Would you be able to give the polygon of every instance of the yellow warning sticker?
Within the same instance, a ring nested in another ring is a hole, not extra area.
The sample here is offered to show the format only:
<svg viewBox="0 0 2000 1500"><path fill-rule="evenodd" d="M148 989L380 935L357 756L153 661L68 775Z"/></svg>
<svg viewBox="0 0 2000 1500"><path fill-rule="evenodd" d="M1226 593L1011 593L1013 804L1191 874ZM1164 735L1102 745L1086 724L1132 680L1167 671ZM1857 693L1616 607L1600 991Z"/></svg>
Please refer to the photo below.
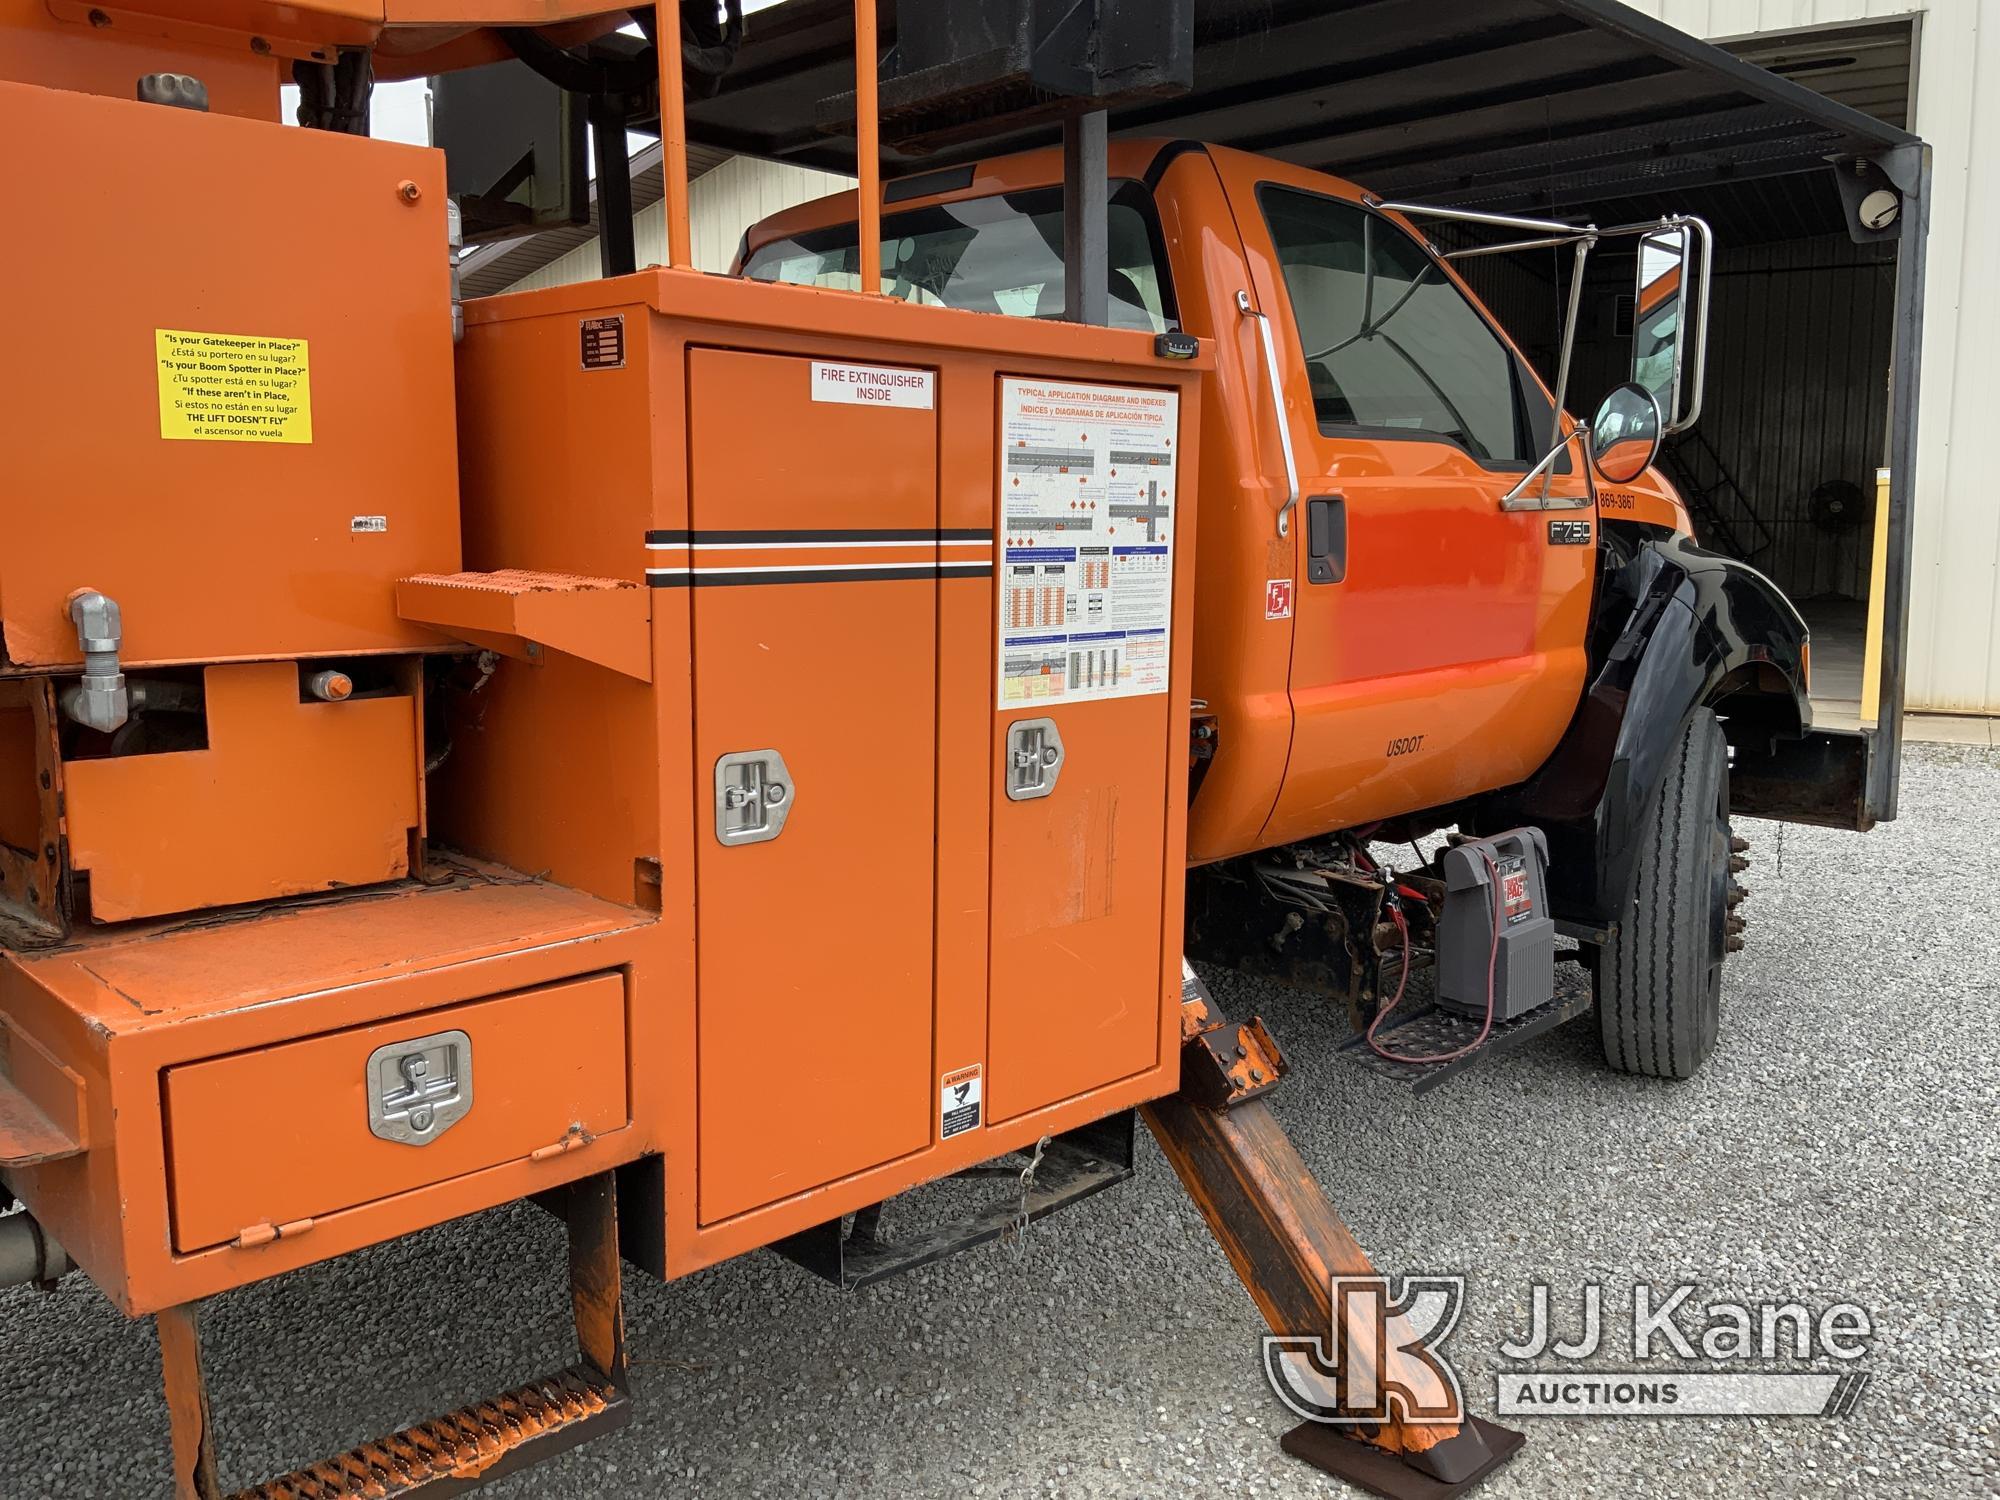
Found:
<svg viewBox="0 0 2000 1500"><path fill-rule="evenodd" d="M156 344L161 436L166 439L310 444L313 437L307 341L300 339L156 329Z"/></svg>

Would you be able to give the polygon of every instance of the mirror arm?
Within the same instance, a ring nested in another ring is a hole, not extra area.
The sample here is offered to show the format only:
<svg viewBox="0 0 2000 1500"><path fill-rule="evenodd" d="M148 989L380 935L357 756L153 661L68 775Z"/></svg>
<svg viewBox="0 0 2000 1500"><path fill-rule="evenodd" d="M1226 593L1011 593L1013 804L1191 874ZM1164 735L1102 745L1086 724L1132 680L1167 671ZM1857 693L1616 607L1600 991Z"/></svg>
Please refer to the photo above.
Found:
<svg viewBox="0 0 2000 1500"><path fill-rule="evenodd" d="M1558 220L1527 217L1404 201L1386 201L1368 193L1363 199L1372 207L1410 217L1425 217L1478 225L1552 234L1571 234L1590 231L1589 227Z"/></svg>
<svg viewBox="0 0 2000 1500"><path fill-rule="evenodd" d="M1563 435L1564 412L1579 321L1587 258L1595 239L1595 235L1577 240L1572 269L1572 279L1554 399L1554 413L1550 440L1559 449L1565 439Z"/></svg>
<svg viewBox="0 0 2000 1500"><path fill-rule="evenodd" d="M1689 322L1689 331L1696 339L1693 367L1686 411L1680 418L1663 429L1662 437L1673 436L1693 426L1703 410L1706 370L1709 348L1710 316L1713 256L1713 238L1710 226L1700 217L1686 215L1684 222L1693 227L1700 239L1701 272L1697 306L1698 318Z"/></svg>
<svg viewBox="0 0 2000 1500"><path fill-rule="evenodd" d="M1445 252L1443 258L1449 261L1523 252L1547 248L1557 248L1597 237L1594 232L1586 229L1566 234L1468 247Z"/></svg>
<svg viewBox="0 0 2000 1500"><path fill-rule="evenodd" d="M1586 465L1591 461L1588 429L1573 429L1568 434L1558 433L1557 439L1546 455L1535 466L1522 476L1500 501L1500 510L1507 511L1583 508L1591 504L1589 495L1550 498L1546 493L1546 481L1542 495L1529 496L1527 492L1538 478L1552 477L1554 465L1572 440L1582 433ZM1558 408L1558 424L1563 414Z"/></svg>

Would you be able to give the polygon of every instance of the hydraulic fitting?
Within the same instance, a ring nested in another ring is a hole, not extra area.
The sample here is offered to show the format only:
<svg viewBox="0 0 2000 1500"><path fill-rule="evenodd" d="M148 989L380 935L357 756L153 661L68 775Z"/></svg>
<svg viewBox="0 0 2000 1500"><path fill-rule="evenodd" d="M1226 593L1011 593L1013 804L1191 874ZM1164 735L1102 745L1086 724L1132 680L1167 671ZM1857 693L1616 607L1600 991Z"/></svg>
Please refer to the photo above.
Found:
<svg viewBox="0 0 2000 1500"><path fill-rule="evenodd" d="M64 691L61 698L62 709L74 722L107 734L123 726L130 714L129 695L119 656L122 640L120 609L115 601L95 590L80 590L69 597L69 616L77 631L78 644L85 663L81 680Z"/></svg>
<svg viewBox="0 0 2000 1500"><path fill-rule="evenodd" d="M312 697L323 702L341 702L352 696L354 688L351 678L345 673L335 670L323 670L314 673L307 679L307 690Z"/></svg>

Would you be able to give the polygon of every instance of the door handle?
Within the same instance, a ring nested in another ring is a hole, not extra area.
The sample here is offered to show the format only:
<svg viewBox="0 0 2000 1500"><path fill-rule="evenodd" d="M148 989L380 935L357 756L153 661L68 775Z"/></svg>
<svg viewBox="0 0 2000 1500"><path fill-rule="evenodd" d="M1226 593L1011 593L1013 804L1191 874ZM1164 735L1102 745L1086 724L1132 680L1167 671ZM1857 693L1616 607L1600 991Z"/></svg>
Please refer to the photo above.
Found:
<svg viewBox="0 0 2000 1500"><path fill-rule="evenodd" d="M1289 518L1300 497L1300 486L1285 407L1283 383L1269 318L1252 307L1247 290L1239 289L1236 300L1239 313L1257 323L1287 481L1287 494L1277 514L1277 534L1281 537L1289 536Z"/></svg>
<svg viewBox="0 0 2000 1500"><path fill-rule="evenodd" d="M1014 722L1009 725L1006 745L1005 790L1009 799L1017 801L1048 797L1054 789L1065 759L1065 749L1053 720L1041 718Z"/></svg>
<svg viewBox="0 0 2000 1500"><path fill-rule="evenodd" d="M1315 496L1306 501L1308 556L1307 578L1313 584L1338 583L1344 579L1347 563L1347 525L1344 496Z"/></svg>
<svg viewBox="0 0 2000 1500"><path fill-rule="evenodd" d="M717 759L715 770L714 832L719 842L729 846L772 840L778 836L795 800L793 780L780 754L774 750L728 753Z"/></svg>

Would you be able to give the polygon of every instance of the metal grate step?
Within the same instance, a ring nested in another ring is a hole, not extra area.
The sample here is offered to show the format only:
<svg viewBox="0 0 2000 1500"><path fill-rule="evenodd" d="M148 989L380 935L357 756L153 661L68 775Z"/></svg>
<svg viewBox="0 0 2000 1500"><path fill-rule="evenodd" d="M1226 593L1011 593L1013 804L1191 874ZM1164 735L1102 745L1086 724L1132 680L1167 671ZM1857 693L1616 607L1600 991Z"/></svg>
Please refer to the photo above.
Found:
<svg viewBox="0 0 2000 1500"><path fill-rule="evenodd" d="M1376 1055L1359 1033L1342 1044L1365 1068L1409 1084L1413 1095L1421 1096L1475 1065L1589 1011L1595 1003L1590 976L1577 963L1560 961L1576 955L1559 950L1554 997L1549 1002L1510 1021L1495 1022L1486 1041L1478 1049L1452 1062L1431 1064L1397 1063ZM1418 1055L1447 1053L1471 1042L1479 1032L1481 1021L1436 1007L1427 983L1421 993L1404 997L1401 1019L1392 1018L1377 1035L1377 1040L1395 1051Z"/></svg>
<svg viewBox="0 0 2000 1500"><path fill-rule="evenodd" d="M487 1480L540 1459L625 1422L629 1414L625 1396L608 1377L583 1363L359 1446L347 1452L236 1492L231 1500L379 1500L416 1493L439 1494Z"/></svg>

